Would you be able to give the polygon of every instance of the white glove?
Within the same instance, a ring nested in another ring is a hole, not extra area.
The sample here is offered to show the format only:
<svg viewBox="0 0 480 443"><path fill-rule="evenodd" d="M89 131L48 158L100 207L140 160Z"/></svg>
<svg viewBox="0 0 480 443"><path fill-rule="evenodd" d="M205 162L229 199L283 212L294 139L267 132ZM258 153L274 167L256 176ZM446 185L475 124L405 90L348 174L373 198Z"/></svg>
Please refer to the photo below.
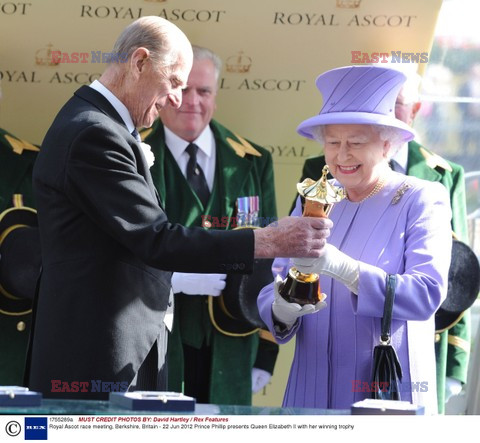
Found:
<svg viewBox="0 0 480 443"><path fill-rule="evenodd" d="M253 394L258 392L268 384L271 378L271 374L269 372L262 369L257 368L253 367L251 377L252 375L252 390Z"/></svg>
<svg viewBox="0 0 480 443"><path fill-rule="evenodd" d="M183 273L174 272L172 275L171 284L174 293L182 293L190 295L202 295L219 296L226 285L226 274L217 274Z"/></svg>
<svg viewBox="0 0 480 443"><path fill-rule="evenodd" d="M318 258L297 258L292 260L294 265L301 273L315 273L327 275L343 283L349 290L358 295L359 275L359 262L353 259L332 245L327 243L324 248L324 252L322 256Z"/></svg>
<svg viewBox="0 0 480 443"><path fill-rule="evenodd" d="M288 303L279 293L279 287L282 282L281 276L277 275L274 284L274 289L275 299L272 305L272 311L274 319L282 323L289 329L293 326L299 317L317 312L327 306L325 302L318 302L314 305L308 304L302 306L297 303Z"/></svg>
<svg viewBox="0 0 480 443"><path fill-rule="evenodd" d="M446 377L445 386L445 402L446 402L453 396L459 395L462 389L462 383L458 380L454 378L448 377Z"/></svg>

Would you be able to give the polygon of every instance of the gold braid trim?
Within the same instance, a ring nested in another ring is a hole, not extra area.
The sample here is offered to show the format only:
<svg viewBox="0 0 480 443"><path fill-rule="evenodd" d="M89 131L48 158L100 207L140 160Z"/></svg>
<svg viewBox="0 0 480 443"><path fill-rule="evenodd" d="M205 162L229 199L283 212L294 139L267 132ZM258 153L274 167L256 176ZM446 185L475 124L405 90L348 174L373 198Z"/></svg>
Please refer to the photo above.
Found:
<svg viewBox="0 0 480 443"><path fill-rule="evenodd" d="M448 335L448 344L458 347L464 351L469 353L470 349L469 342L457 336Z"/></svg>

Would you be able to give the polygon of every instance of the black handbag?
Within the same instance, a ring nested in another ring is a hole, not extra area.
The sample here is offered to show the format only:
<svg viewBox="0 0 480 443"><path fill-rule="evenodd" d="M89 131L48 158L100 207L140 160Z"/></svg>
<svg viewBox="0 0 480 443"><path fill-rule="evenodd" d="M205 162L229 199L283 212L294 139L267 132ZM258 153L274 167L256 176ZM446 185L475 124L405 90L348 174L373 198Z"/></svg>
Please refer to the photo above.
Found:
<svg viewBox="0 0 480 443"><path fill-rule="evenodd" d="M372 398L384 400L401 400L400 391L400 385L402 377L402 369L396 352L393 346L390 344L391 340L390 332L392 315L396 284L396 275L388 275L387 278L385 302L381 328L380 344L375 346L373 357L372 386Z"/></svg>

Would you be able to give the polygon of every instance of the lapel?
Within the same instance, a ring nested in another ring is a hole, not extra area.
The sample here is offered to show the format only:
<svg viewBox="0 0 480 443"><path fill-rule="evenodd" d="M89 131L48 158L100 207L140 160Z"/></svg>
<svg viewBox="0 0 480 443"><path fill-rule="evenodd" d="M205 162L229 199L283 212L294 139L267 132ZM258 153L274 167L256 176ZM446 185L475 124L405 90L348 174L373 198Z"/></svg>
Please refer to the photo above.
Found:
<svg viewBox="0 0 480 443"><path fill-rule="evenodd" d="M124 121L109 101L99 92L88 86L82 86L73 94L80 98L87 101L124 128L127 132L131 139L127 141L131 147L135 146L138 151L140 151L136 157L137 159L141 159L141 170L137 170L145 179L154 197L163 209L162 202L154 185L145 157L141 152L141 148L139 144L132 135L128 133L128 129Z"/></svg>
<svg viewBox="0 0 480 443"><path fill-rule="evenodd" d="M222 199L222 205L225 210L225 216L229 217L233 216L237 198L244 196L249 190L245 189L245 184L250 174L254 164L251 160L251 156L247 155L243 157L237 154L227 139L231 139L240 142L235 135L212 119L210 126L214 134L216 145L217 158L215 187L220 194Z"/></svg>
<svg viewBox="0 0 480 443"><path fill-rule="evenodd" d="M413 176L427 180L437 182L441 181L442 175L437 171L428 165L425 157L421 154L420 149L420 145L415 142L410 142L408 145L408 154L407 175Z"/></svg>
<svg viewBox="0 0 480 443"><path fill-rule="evenodd" d="M102 112L127 129L125 123L121 117L115 109L107 99L101 94L99 92L88 86L82 86L73 94L87 101L97 108Z"/></svg>
<svg viewBox="0 0 480 443"><path fill-rule="evenodd" d="M165 163L165 158L166 150L168 149L165 143L165 139L163 126L158 119L151 128L144 129L139 133L143 141L150 145L155 158L154 163L150 170L151 170L157 195L160 203L162 207L165 207L166 199Z"/></svg>
<svg viewBox="0 0 480 443"><path fill-rule="evenodd" d="M14 137L6 131L0 130L0 163L2 166L0 185L0 212L13 205L11 199L12 195L16 193L20 184L24 180L26 173L31 173L31 169L34 161L34 156L23 153L18 153L14 152L14 147L5 136L9 136L10 139L14 139L23 142Z"/></svg>

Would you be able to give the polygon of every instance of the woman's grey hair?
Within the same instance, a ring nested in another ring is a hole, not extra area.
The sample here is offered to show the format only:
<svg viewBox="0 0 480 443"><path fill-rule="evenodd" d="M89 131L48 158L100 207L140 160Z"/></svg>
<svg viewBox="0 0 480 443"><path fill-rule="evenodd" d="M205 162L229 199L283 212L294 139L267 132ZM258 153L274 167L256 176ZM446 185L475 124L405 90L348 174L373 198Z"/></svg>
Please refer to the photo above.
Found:
<svg viewBox="0 0 480 443"><path fill-rule="evenodd" d="M156 69L162 68L175 64L178 59L178 54L190 44L186 36L177 26L166 20L156 16L147 16L136 20L125 28L118 38L114 45L113 51L114 57L112 62L127 61L135 50L141 47L148 49L152 60Z"/></svg>
<svg viewBox="0 0 480 443"><path fill-rule="evenodd" d="M211 50L207 48L196 45L192 45L193 52L193 56L194 60L209 60L213 63L215 70L215 78L218 84L218 82L222 68L222 62L219 56Z"/></svg>
<svg viewBox="0 0 480 443"><path fill-rule="evenodd" d="M398 151L404 142L403 139L403 135L401 130L391 126L379 125L371 124L370 127L378 133L381 140L384 141L388 141L390 144L390 149L388 155L390 157L394 156ZM326 143L325 142L325 125L320 125L312 128L312 135L315 140L322 144Z"/></svg>

